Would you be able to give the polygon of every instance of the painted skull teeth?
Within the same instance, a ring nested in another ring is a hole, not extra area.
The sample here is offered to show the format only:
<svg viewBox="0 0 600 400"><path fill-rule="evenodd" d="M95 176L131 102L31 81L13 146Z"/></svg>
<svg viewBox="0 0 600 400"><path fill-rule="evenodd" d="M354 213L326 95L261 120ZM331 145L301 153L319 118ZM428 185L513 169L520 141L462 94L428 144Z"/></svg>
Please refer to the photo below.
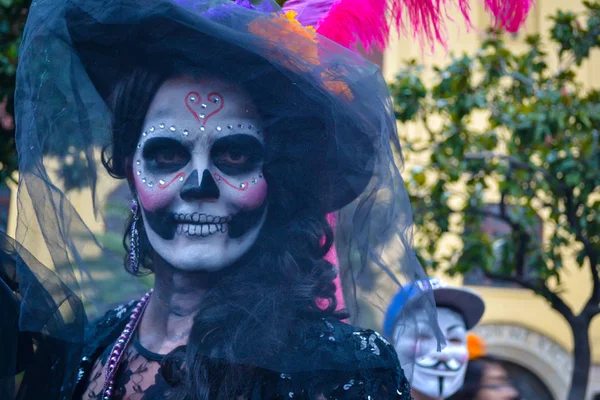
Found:
<svg viewBox="0 0 600 400"><path fill-rule="evenodd" d="M176 221L181 224L189 224L193 225L200 224L215 224L219 225L227 223L231 220L231 217L214 216L202 213L176 213L172 215Z"/></svg>
<svg viewBox="0 0 600 400"><path fill-rule="evenodd" d="M206 237L219 233L225 233L227 225L225 224L180 224L177 228L177 234L184 234L189 236Z"/></svg>

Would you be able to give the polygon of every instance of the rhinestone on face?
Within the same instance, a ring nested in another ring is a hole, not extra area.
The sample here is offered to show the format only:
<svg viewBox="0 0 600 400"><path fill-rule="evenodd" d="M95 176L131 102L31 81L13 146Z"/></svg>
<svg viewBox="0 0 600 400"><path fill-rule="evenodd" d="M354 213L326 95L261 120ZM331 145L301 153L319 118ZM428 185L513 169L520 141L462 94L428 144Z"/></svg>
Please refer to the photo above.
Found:
<svg viewBox="0 0 600 400"><path fill-rule="evenodd" d="M148 186L151 187L155 186L154 185L154 182L150 181L149 183L148 181Z"/></svg>
<svg viewBox="0 0 600 400"><path fill-rule="evenodd" d="M160 181L159 179L159 184L162 185L166 184L165 183L165 181L161 179Z"/></svg>
<svg viewBox="0 0 600 400"><path fill-rule="evenodd" d="M232 129L234 127L230 124L228 125L227 126L228 129Z"/></svg>
<svg viewBox="0 0 600 400"><path fill-rule="evenodd" d="M138 159L136 162L137 165L140 165L141 163L140 159L139 161Z"/></svg>
<svg viewBox="0 0 600 400"><path fill-rule="evenodd" d="M255 178L253 178L252 181L253 184L255 184L259 181Z"/></svg>
<svg viewBox="0 0 600 400"><path fill-rule="evenodd" d="M170 126L169 130L172 132L175 132L176 131L176 127L174 126Z"/></svg>
<svg viewBox="0 0 600 400"><path fill-rule="evenodd" d="M205 127L203 126L201 126L200 129L200 131L205 131Z"/></svg>
<svg viewBox="0 0 600 400"><path fill-rule="evenodd" d="M138 149L141 148L141 144L138 144L137 147Z"/></svg>
<svg viewBox="0 0 600 400"><path fill-rule="evenodd" d="M183 130L183 132L182 132L184 136L186 136L190 133L189 132L188 130Z"/></svg>
<svg viewBox="0 0 600 400"><path fill-rule="evenodd" d="M242 183L238 186L242 189L245 189L247 185L245 184L247 183Z"/></svg>
<svg viewBox="0 0 600 400"><path fill-rule="evenodd" d="M165 124L158 124L158 127L161 129L165 129Z"/></svg>
<svg viewBox="0 0 600 400"><path fill-rule="evenodd" d="M195 102L197 101L197 97L195 96L191 96L190 99L191 102Z"/></svg>
<svg viewBox="0 0 600 400"><path fill-rule="evenodd" d="M249 129L253 129L253 125L249 124L248 127Z"/></svg>
<svg viewBox="0 0 600 400"><path fill-rule="evenodd" d="M155 127L153 126L152 125L149 129L150 132L154 132L155 131Z"/></svg>
<svg viewBox="0 0 600 400"><path fill-rule="evenodd" d="M141 175L142 171L141 170L137 170L137 175Z"/></svg>
<svg viewBox="0 0 600 400"><path fill-rule="evenodd" d="M184 177L182 176L180 176L179 181L182 182L184 181Z"/></svg>
<svg viewBox="0 0 600 400"><path fill-rule="evenodd" d="M201 108L205 109L206 107L207 109L207 105L203 103L202 105L201 103Z"/></svg>
<svg viewBox="0 0 600 400"><path fill-rule="evenodd" d="M243 125L241 124L236 125L239 127L237 128L243 128Z"/></svg>
<svg viewBox="0 0 600 400"><path fill-rule="evenodd" d="M146 178L142 178L142 182L145 183L146 183L147 179L146 181Z"/></svg>
<svg viewBox="0 0 600 400"><path fill-rule="evenodd" d="M212 103L219 103L220 99L216 97L214 97L212 101L214 102Z"/></svg>
<svg viewBox="0 0 600 400"><path fill-rule="evenodd" d="M142 135L145 137L146 135L147 137L147 132L144 131Z"/></svg>
<svg viewBox="0 0 600 400"><path fill-rule="evenodd" d="M217 175L216 178L217 182L220 182L221 181L221 177Z"/></svg>
<svg viewBox="0 0 600 400"><path fill-rule="evenodd" d="M201 114L198 116L202 119L206 118L205 117L205 114Z"/></svg>
<svg viewBox="0 0 600 400"><path fill-rule="evenodd" d="M217 125L216 130L220 132L222 129L219 125L218 127Z"/></svg>

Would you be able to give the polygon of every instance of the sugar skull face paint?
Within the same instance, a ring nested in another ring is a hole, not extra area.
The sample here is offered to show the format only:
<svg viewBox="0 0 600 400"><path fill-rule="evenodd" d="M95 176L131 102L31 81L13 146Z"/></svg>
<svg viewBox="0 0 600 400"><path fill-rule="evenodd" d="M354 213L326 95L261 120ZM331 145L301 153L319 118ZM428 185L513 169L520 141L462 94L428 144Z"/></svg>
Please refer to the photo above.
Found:
<svg viewBox="0 0 600 400"><path fill-rule="evenodd" d="M446 398L457 392L463 384L468 360L468 353L466 341L466 328L464 320L460 314L450 309L439 307L438 312L438 320L439 326L445 337L446 347L440 352L435 351L427 354L416 351L417 359L415 367L414 365L412 386L414 390L432 398ZM417 339L417 347L421 341L426 349L432 348L429 344L435 342L435 338L424 333ZM403 338L399 336L396 341L401 342ZM414 344L414 337L409 341Z"/></svg>
<svg viewBox="0 0 600 400"><path fill-rule="evenodd" d="M255 242L264 222L267 210L267 184L262 174L264 145L261 129L261 120L247 96L240 88L215 80L198 82L185 78L168 80L157 92L149 108L133 162L135 184L141 205L144 224L151 245L161 257L176 268L191 271L219 270L232 264L247 252Z"/></svg>

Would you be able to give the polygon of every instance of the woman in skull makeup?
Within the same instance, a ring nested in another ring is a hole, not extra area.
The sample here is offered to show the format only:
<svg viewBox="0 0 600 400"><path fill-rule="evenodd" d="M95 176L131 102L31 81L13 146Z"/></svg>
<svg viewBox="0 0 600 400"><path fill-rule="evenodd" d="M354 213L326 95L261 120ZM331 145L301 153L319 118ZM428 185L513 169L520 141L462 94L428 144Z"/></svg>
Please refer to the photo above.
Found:
<svg viewBox="0 0 600 400"><path fill-rule="evenodd" d="M1 398L47 399L409 399L410 361L401 366L391 345L373 331L353 327L361 304L373 312L386 309L386 293L395 294L403 284L426 277L411 250L411 210L397 164L400 149L390 97L379 69L358 55L299 24L291 11L283 13L275 3L219 0L104 0L38 0L32 4L21 51L16 100L19 165L18 218L15 243L3 236L0 290L6 355L0 357L0 394ZM115 178L126 182L131 192L131 214L123 241L127 251L125 266L131 277L154 273L153 287L145 295L124 276L112 293L88 294L95 287L88 264L91 257L115 275L115 261L71 202L79 196L89 196L88 204L99 218L106 209L108 193L115 189ZM421 296L402 312L397 329L426 329L439 338L431 289L425 285ZM326 215L339 212L343 267L339 267L350 313L343 310L336 296L336 269L324 258L335 242ZM381 255L392 248L396 257L393 266ZM432 2L431 15L439 15L439 2ZM17 391L14 376L25 372ZM72 190L84 186L89 189L83 195ZM115 302L124 304L99 315ZM89 317L105 315L89 324ZM378 284L366 284L365 277Z"/></svg>
<svg viewBox="0 0 600 400"><path fill-rule="evenodd" d="M273 171L271 149L282 146L287 132L324 129L321 122L302 119L301 126L294 122L273 121L274 93L257 89L239 70L233 75L204 69L193 72L195 77L182 75L170 78L156 70L138 70L118 83L113 98L113 145L119 152L105 153L104 163L111 176L128 179L134 193L132 229L126 234L125 243L131 243L131 237L139 237L139 243L128 251L141 254L128 260L132 272L138 273L138 256L156 274L154 292L149 300L132 345L120 368L130 370L112 385L114 394L158 393L178 399L177 381L165 382L162 373L158 373L164 353L172 356L163 365L178 363L178 346L188 345L183 359L189 370L205 370L209 378L197 377L179 391L197 395L209 388L225 399L253 390L258 383L277 382L257 392L256 398L275 398L284 389L286 394L314 390L331 397L334 389L322 379L332 379L328 373L296 386L305 377L289 376L287 385L278 382L289 369L279 367L276 374L249 369L248 364L281 363L286 360L268 360L269 352L250 354L239 367L202 357L206 344L212 342L210 353L239 354L250 348L268 349L272 352L287 341L281 339L292 333L294 344L306 341L311 332L320 334L329 327L327 342L348 340L342 335L373 333L341 329L339 320L346 315L338 311L334 285L335 271L323 257L331 245L332 233L319 200L309 192L303 192L311 178L298 170L292 179L283 171ZM392 350L382 341L376 344L384 353L380 360L390 364L380 378L373 378L367 385L377 382L389 395L406 389L406 382L399 379ZM113 351L109 345L94 365L90 374L83 377L84 398L96 398L106 390L104 371ZM271 77L268 82L286 85L281 78ZM329 306L319 308L316 299L326 300ZM350 374L344 383L361 377ZM262 322L258 325L248 318L248 314ZM287 88L286 96L293 96L293 88ZM170 63L163 58L161 69ZM276 324L263 325L271 318ZM243 385L235 384L239 378L245 381Z"/></svg>

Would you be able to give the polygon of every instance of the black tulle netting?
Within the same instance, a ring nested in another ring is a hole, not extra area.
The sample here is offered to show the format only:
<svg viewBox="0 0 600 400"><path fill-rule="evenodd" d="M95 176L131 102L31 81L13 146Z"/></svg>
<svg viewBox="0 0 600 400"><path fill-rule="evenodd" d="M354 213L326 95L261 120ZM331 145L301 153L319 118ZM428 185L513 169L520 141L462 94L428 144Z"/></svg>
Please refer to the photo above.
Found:
<svg viewBox="0 0 600 400"><path fill-rule="evenodd" d="M426 277L412 250L412 219L408 197L399 171L402 161L390 96L379 69L358 55L299 26L278 11L278 5L267 1L258 4L225 0L187 1L91 0L36 0L32 4L21 49L16 94L17 140L19 159L18 219L15 239L3 238L0 289L2 317L1 398L13 398L15 375L25 371L18 398L27 399L46 392L53 398L71 398L79 380L91 372L90 357L101 357L95 351L112 343L127 313L109 319L104 313L140 297L153 285L152 261L145 262L137 277L129 272L121 242L128 225L132 195L126 179L114 179L102 165L103 151L115 159L136 143L112 143L115 115L110 102L119 81L142 71L164 77L211 75L241 85L259 107L265 130L264 178L268 182L270 201L279 205L283 221L296 221L287 208L310 204L315 214L336 216L335 237L343 301L351 317L332 326L329 341L328 326L314 309L306 315L278 311L255 321L241 309L229 314L216 306L208 311L213 328L227 331L227 324L237 320L259 330L274 326L290 334L281 338L282 348L254 348L256 337L238 337L222 351L208 345L198 351L207 358L267 373L288 374L316 383L310 390L333 393L353 381L384 388L388 398L401 398L392 385L406 385L403 376L380 378L374 371L393 364L393 349L376 332L355 330L344 322L378 331L389 300L406 284ZM267 266L269 246L279 242L302 254L304 243L293 244L307 225L277 222L272 214L253 250ZM398 317L399 328L410 339L417 325L438 335L432 295L424 294ZM295 293L288 280L277 283L275 273L258 268L247 280L271 288L272 304L288 304L285 293ZM320 298L333 291L330 265L321 263L320 279L330 279L314 296ZM410 380L412 360L410 356L401 358L404 375ZM324 377L340 383L327 390L322 385ZM324 333L326 348L310 341ZM324 356L333 350L347 353L349 357ZM355 364L363 361L364 371L354 376ZM220 343L224 336L208 336L208 343ZM104 317L104 331L93 322Z"/></svg>

